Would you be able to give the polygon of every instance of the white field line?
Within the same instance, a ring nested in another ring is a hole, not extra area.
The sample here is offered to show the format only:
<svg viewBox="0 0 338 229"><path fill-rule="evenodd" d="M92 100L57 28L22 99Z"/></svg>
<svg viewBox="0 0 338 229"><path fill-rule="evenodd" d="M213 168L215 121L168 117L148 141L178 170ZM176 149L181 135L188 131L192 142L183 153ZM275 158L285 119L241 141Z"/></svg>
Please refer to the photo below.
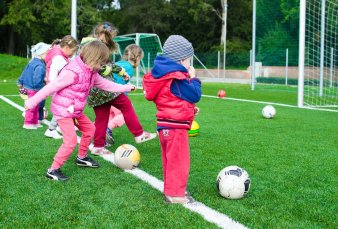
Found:
<svg viewBox="0 0 338 229"><path fill-rule="evenodd" d="M244 102L256 103L263 104L274 105L278 106L295 108L311 110L326 111L330 112L334 112L338 113L338 110L334 110L322 108L314 107L300 107L293 105L277 103L271 102L261 101L242 99L226 97L224 98L219 98L218 96L202 95L202 97L213 98L217 99L230 100ZM129 95L135 96L139 96L142 95L143 97L143 93L130 93ZM20 96L18 95L5 95L8 96ZM331 107L335 107L337 106L333 106Z"/></svg>
<svg viewBox="0 0 338 229"><path fill-rule="evenodd" d="M218 226L221 228L232 229L243 229L248 228L243 225L233 220L228 216L213 209L200 202L196 201L193 203L184 204L183 206L191 211L196 213L202 216L205 220ZM163 193L163 181L162 181L140 169L136 168L132 170L123 170L126 172L135 176L141 180L145 182L157 190ZM0 95L0 99L4 100L6 102L21 111L25 111L23 107ZM114 155L113 153L109 155L102 155L101 157L115 165L114 159ZM91 144L88 149L92 149L93 145ZM81 138L78 136L77 140L80 142ZM50 124L46 121L46 125ZM59 127L57 130L60 131Z"/></svg>
<svg viewBox="0 0 338 229"><path fill-rule="evenodd" d="M310 107L300 107L293 105L285 104L270 102L261 101L251 100L241 99L225 97L226 98L219 98L218 96L202 95L204 97L210 98L214 98L226 100L230 100L244 102L257 103L262 104L266 104L279 106L295 108L305 109L312 110L326 111L331 112L338 112L338 110L333 110L320 108Z"/></svg>

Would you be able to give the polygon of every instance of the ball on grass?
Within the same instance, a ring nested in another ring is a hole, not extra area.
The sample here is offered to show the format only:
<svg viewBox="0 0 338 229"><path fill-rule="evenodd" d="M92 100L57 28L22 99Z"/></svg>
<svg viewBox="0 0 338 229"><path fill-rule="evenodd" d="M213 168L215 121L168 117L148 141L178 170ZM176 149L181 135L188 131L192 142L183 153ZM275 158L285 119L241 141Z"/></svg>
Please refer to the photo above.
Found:
<svg viewBox="0 0 338 229"><path fill-rule="evenodd" d="M190 130L188 132L189 137L193 137L198 135L199 133L199 131L200 127L198 123L194 120L192 123Z"/></svg>
<svg viewBox="0 0 338 229"><path fill-rule="evenodd" d="M226 95L226 91L224 90L219 90L218 93L218 97L220 98L224 98Z"/></svg>
<svg viewBox="0 0 338 229"><path fill-rule="evenodd" d="M264 118L271 119L276 115L276 111L274 107L272 105L269 105L265 106L262 110L262 114Z"/></svg>
<svg viewBox="0 0 338 229"><path fill-rule="evenodd" d="M135 168L139 165L140 161L140 154L136 147L132 146L134 145L127 144L123 144L117 148L115 152L114 159L116 166L124 170L130 170Z"/></svg>

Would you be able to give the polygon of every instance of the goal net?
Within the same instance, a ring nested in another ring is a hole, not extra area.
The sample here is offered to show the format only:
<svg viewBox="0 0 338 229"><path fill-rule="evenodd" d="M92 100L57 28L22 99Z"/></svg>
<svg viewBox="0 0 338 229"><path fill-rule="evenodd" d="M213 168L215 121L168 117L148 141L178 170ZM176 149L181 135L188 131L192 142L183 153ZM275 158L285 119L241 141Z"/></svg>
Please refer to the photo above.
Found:
<svg viewBox="0 0 338 229"><path fill-rule="evenodd" d="M133 34L121 35L114 38L114 41L118 44L119 52L113 56L113 60L116 62L120 59L123 54L126 47L131 44L135 44L141 47L144 53L144 57L141 61L140 66L136 69L135 76L131 79L131 83L135 84L137 87L141 86L142 79L140 81L140 75L143 75L150 70L153 66L154 60L158 53L162 53L162 46L158 35L149 33L137 33Z"/></svg>
<svg viewBox="0 0 338 229"><path fill-rule="evenodd" d="M299 62L300 66L299 79L299 92L298 105L302 106L317 107L327 109L338 110L338 74L337 70L338 38L338 0L301 0L300 26L304 28L300 28L300 43Z"/></svg>

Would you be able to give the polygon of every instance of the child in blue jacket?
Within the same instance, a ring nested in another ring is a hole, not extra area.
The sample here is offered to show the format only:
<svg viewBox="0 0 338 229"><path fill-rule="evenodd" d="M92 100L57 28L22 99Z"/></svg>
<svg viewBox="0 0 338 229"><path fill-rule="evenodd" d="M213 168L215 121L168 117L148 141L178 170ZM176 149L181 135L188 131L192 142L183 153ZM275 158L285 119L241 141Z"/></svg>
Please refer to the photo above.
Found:
<svg viewBox="0 0 338 229"><path fill-rule="evenodd" d="M25 94L29 98L35 95L45 84L44 82L46 73L46 66L44 60L46 54L50 47L47 43L40 42L34 46L31 51L35 55L25 68L22 73L18 80L17 84L20 88L21 97L25 98ZM43 126L39 124L39 105L31 109L26 110L23 128L26 129L31 129L33 130Z"/></svg>

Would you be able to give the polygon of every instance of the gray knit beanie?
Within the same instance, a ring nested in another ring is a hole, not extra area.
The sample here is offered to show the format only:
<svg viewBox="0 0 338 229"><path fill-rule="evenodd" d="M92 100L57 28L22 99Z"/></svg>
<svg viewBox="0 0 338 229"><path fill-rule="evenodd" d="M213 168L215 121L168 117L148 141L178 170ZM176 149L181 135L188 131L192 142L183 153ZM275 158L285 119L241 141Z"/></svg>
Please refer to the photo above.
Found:
<svg viewBox="0 0 338 229"><path fill-rule="evenodd" d="M182 36L178 35L172 35L168 37L163 46L163 54L166 58L167 57L176 62L186 59L193 56L194 54L194 50L192 45L187 39Z"/></svg>

